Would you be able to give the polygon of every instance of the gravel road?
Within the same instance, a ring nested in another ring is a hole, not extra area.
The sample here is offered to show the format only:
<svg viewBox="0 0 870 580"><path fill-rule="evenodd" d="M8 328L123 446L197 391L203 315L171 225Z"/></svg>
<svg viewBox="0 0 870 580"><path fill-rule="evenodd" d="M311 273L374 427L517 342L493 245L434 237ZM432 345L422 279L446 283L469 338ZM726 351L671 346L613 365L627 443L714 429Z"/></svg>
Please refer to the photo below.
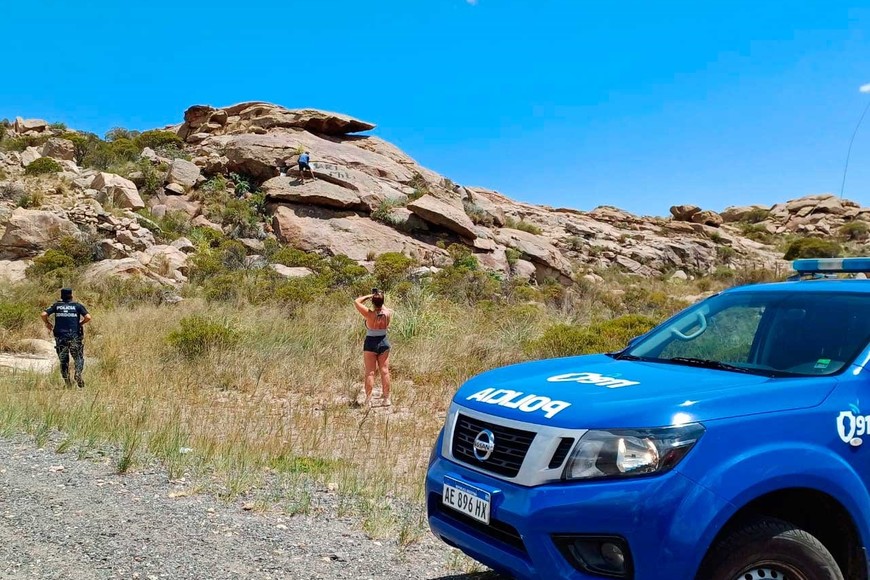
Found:
<svg viewBox="0 0 870 580"><path fill-rule="evenodd" d="M360 521L351 517L337 517L325 509L303 517L244 510L241 503L222 502L206 494L186 494L182 485L168 481L167 474L156 466L125 475L115 475L110 461L77 460L75 454L59 454L49 449L38 449L28 438L0 439L0 579L30 579L87 580L120 578L225 579L387 579L494 580L498 577L487 573L461 574L451 570L451 550L429 535L401 551L394 541L371 541L362 530Z"/></svg>

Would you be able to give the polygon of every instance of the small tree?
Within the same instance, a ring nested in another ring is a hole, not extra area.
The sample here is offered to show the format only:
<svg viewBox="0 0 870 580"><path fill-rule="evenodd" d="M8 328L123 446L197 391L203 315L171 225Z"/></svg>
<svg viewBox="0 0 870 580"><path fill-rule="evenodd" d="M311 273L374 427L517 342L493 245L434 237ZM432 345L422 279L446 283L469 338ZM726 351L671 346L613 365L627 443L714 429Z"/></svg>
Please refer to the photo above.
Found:
<svg viewBox="0 0 870 580"><path fill-rule="evenodd" d="M26 167L25 172L26 175L38 175L50 173L57 173L63 170L58 162L50 157L42 157L32 162Z"/></svg>

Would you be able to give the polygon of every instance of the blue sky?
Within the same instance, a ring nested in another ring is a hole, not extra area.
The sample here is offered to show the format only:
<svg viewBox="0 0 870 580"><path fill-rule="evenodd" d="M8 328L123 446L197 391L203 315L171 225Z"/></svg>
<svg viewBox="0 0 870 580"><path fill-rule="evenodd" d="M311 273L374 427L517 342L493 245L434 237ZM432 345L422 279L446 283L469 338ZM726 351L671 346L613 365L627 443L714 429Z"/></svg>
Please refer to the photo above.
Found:
<svg viewBox="0 0 870 580"><path fill-rule="evenodd" d="M640 214L665 215L672 204L693 203L714 209L752 203L773 203L811 193L839 193L849 138L870 95L857 90L870 79L870 2L829 0L775 1L660 1L591 2L584 0L353 0L213 2L188 1L31 0L4 5L5 27L1 42L5 74L0 83L0 117L39 117L102 134L113 126L143 129L179 122L190 104L228 105L247 100L266 100L290 107L314 107L347 113L378 124L375 133L397 144L423 164L463 184L491 187L520 200L581 209L612 204ZM844 196L870 206L870 118L856 136Z"/></svg>

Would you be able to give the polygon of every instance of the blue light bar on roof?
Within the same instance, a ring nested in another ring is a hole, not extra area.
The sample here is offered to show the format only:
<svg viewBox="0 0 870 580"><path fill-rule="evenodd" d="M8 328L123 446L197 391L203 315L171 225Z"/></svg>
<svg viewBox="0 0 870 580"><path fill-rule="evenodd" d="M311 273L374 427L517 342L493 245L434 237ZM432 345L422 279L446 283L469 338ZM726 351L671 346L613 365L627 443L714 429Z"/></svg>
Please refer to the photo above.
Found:
<svg viewBox="0 0 870 580"><path fill-rule="evenodd" d="M855 258L833 258L811 259L799 259L793 261L793 268L798 274L821 273L870 273L870 258L864 257L857 257Z"/></svg>

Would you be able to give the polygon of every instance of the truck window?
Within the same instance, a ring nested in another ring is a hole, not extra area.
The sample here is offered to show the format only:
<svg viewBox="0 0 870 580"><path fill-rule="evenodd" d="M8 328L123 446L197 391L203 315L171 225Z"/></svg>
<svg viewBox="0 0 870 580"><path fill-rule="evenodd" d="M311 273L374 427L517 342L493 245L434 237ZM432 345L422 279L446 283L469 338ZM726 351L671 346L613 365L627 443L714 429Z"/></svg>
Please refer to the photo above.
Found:
<svg viewBox="0 0 870 580"><path fill-rule="evenodd" d="M769 291L724 293L691 307L648 333L621 354L652 362L680 364L731 366L729 370L777 376L813 376L834 374L844 369L866 348L870 339L870 297L861 293L794 291Z"/></svg>
<svg viewBox="0 0 870 580"><path fill-rule="evenodd" d="M725 362L740 363L748 362L754 339L764 310L764 306L737 305L733 307L724 309L707 318L707 329L692 340L674 340L663 349L660 358L686 357L709 359Z"/></svg>

